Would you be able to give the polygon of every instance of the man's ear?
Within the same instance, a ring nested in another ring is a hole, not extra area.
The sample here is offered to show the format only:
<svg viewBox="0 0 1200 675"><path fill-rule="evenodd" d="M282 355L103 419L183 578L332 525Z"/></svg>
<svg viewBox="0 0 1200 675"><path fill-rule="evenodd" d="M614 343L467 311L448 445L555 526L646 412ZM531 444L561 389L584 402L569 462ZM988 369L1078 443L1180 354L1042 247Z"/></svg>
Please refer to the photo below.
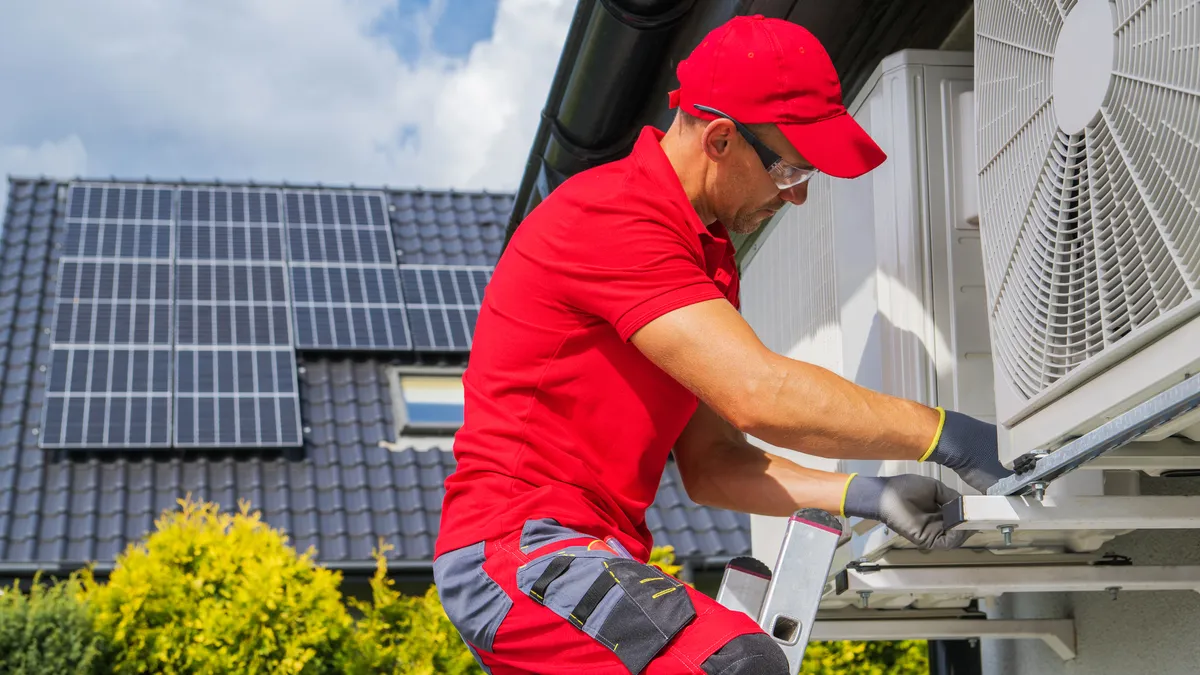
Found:
<svg viewBox="0 0 1200 675"><path fill-rule="evenodd" d="M702 148L706 155L713 161L720 161L729 155L731 142L731 135L737 131L732 122L721 117L708 123L703 130L701 137Z"/></svg>

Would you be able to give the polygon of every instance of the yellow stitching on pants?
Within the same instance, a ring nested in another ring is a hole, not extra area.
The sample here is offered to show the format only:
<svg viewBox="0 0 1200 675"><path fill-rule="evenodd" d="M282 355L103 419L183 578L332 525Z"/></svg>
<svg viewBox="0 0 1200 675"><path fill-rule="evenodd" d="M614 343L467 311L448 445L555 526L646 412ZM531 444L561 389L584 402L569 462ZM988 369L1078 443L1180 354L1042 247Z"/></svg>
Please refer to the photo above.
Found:
<svg viewBox="0 0 1200 675"><path fill-rule="evenodd" d="M664 580L664 577L657 577L655 578L649 578L639 581L639 583L643 584L648 582L660 580Z"/></svg>
<svg viewBox="0 0 1200 675"><path fill-rule="evenodd" d="M674 591L679 587L674 586L673 587L659 592L653 595L652 598L656 599L663 595L667 594Z"/></svg>

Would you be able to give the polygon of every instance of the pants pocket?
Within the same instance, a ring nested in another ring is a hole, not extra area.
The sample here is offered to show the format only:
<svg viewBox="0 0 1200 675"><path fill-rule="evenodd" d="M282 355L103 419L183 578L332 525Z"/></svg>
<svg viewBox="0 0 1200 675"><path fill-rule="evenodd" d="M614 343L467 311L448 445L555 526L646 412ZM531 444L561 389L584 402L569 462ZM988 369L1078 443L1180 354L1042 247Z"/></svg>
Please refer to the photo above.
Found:
<svg viewBox="0 0 1200 675"><path fill-rule="evenodd" d="M435 561L433 567L434 579L443 608L451 622L471 646L491 652L497 629L512 608L513 602L498 584L483 570L485 542L480 542L474 545L446 552Z"/></svg>
<svg viewBox="0 0 1200 675"><path fill-rule="evenodd" d="M677 633L696 617L695 608L682 583L651 567L601 549L589 550L583 546L574 546L534 559L517 571L517 584L521 591L612 651L632 674L637 675L655 658Z"/></svg>

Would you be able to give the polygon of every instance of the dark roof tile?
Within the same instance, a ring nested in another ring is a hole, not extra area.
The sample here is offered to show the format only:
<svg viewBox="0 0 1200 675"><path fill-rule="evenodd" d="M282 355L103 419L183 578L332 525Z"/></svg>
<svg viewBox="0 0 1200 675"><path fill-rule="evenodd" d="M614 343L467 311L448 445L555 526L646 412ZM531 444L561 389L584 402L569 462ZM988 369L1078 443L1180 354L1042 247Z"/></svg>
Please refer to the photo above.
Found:
<svg viewBox="0 0 1200 675"><path fill-rule="evenodd" d="M357 446L361 441L361 432L360 427L356 424L345 423L336 426L337 443L344 448L349 448ZM350 410L356 410L351 406L344 406Z"/></svg>
<svg viewBox="0 0 1200 675"><path fill-rule="evenodd" d="M424 506L421 489L417 488L404 489L402 488L395 491L396 501L396 507L401 513L410 514L423 510Z"/></svg>
<svg viewBox="0 0 1200 675"><path fill-rule="evenodd" d="M116 557L124 553L126 544L118 534L111 537L106 537L102 536L97 539L94 555L96 560L107 561L115 560Z"/></svg>
<svg viewBox="0 0 1200 675"><path fill-rule="evenodd" d="M366 470L361 460L353 463L347 462L344 466L342 472L342 486L348 493L361 491L365 489L366 485Z"/></svg>
<svg viewBox="0 0 1200 675"><path fill-rule="evenodd" d="M103 520L110 520L112 517L123 513L125 508L125 492L120 489L110 489L106 488L100 491L100 502L98 506L99 514Z"/></svg>
<svg viewBox="0 0 1200 675"><path fill-rule="evenodd" d="M38 518L37 514L28 512L23 514L19 513L13 517L9 532L10 546L14 545L18 542L30 542L34 540L34 534ZM10 556L12 555L10 548Z"/></svg>
<svg viewBox="0 0 1200 675"><path fill-rule="evenodd" d="M372 552L376 545L377 540L373 533L368 530L361 535L353 535L348 538L349 549L347 557L352 560L363 561L373 560L372 556ZM370 515L362 514L359 518L363 519L369 528Z"/></svg>

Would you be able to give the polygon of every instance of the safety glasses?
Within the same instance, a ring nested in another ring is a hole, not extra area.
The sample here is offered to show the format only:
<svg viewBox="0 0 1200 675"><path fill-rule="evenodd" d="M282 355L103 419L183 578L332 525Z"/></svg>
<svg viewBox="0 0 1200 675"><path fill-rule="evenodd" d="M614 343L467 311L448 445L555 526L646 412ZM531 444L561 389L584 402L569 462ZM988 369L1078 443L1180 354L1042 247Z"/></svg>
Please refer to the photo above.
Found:
<svg viewBox="0 0 1200 675"><path fill-rule="evenodd" d="M779 189L784 190L797 186L805 182L819 171L812 167L806 168L797 167L786 162L776 153L763 143L746 127L734 118L711 107L700 105L694 105L697 109L710 113L731 121L743 137L754 149L763 165Z"/></svg>

